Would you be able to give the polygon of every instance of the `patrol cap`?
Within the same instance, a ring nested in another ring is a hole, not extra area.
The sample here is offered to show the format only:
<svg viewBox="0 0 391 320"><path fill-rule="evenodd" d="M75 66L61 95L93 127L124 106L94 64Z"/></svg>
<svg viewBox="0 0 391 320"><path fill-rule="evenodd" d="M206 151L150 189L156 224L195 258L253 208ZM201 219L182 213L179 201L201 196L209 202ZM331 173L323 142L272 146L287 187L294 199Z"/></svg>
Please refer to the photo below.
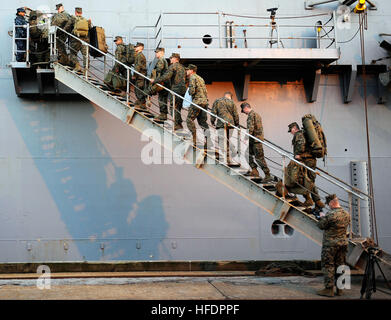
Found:
<svg viewBox="0 0 391 320"><path fill-rule="evenodd" d="M186 68L186 70L194 70L192 71L197 72L197 66L193 64L189 64Z"/></svg>
<svg viewBox="0 0 391 320"><path fill-rule="evenodd" d="M288 128L289 128L288 132L291 132L291 129L296 126L298 129L300 128L297 122L292 122L294 123L289 124Z"/></svg>
<svg viewBox="0 0 391 320"><path fill-rule="evenodd" d="M134 45L135 48L140 46L144 47L144 44L140 42L137 42L135 46Z"/></svg>
<svg viewBox="0 0 391 320"><path fill-rule="evenodd" d="M57 10L64 5L61 3L60 3L56 5L56 10Z"/></svg>
<svg viewBox="0 0 391 320"><path fill-rule="evenodd" d="M178 53L172 53L170 57L169 58L169 59L174 58L180 59L180 54Z"/></svg>
<svg viewBox="0 0 391 320"><path fill-rule="evenodd" d="M159 47L155 49L155 53L163 51L164 53L165 51L165 49L161 47Z"/></svg>
<svg viewBox="0 0 391 320"><path fill-rule="evenodd" d="M122 37L120 36L116 36L114 40L115 43L117 40L122 40Z"/></svg>
<svg viewBox="0 0 391 320"><path fill-rule="evenodd" d="M76 12L81 14L82 12L82 8L80 7L75 7L75 10Z"/></svg>
<svg viewBox="0 0 391 320"><path fill-rule="evenodd" d="M26 13L25 12L25 9L22 7L18 8L17 9L17 13L22 12Z"/></svg>
<svg viewBox="0 0 391 320"><path fill-rule="evenodd" d="M325 197L327 206L332 200L333 200L338 197L335 195L337 194L332 194Z"/></svg>
<svg viewBox="0 0 391 320"><path fill-rule="evenodd" d="M250 103L244 102L240 105L241 109L241 112L244 113L243 109L246 107L250 107L250 108L252 107L248 104Z"/></svg>

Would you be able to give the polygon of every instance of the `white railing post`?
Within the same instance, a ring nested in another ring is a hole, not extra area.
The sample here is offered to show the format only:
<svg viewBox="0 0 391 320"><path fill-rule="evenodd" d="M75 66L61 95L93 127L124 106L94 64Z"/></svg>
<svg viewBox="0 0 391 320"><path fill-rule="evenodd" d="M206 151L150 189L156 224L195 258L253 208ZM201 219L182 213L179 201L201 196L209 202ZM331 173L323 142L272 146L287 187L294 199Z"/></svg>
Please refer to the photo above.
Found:
<svg viewBox="0 0 391 320"><path fill-rule="evenodd" d="M129 93L130 89L130 71L127 67L126 71L127 69L127 82L126 97L126 103L129 107L129 99L130 91Z"/></svg>
<svg viewBox="0 0 391 320"><path fill-rule="evenodd" d="M89 46L86 46L86 60L85 65L86 63L85 68L85 76L86 80L88 80L88 76L89 64Z"/></svg>

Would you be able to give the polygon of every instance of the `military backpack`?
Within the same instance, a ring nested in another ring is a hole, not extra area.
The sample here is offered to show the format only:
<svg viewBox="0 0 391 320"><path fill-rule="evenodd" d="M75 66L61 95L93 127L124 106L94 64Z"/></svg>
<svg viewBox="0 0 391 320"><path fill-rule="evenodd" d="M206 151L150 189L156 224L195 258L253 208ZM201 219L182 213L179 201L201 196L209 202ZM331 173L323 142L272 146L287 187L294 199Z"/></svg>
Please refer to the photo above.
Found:
<svg viewBox="0 0 391 320"><path fill-rule="evenodd" d="M303 130L306 140L307 146L309 151L314 157L319 158L324 158L327 154L327 144L325 135L323 130L320 124L312 114L308 114L302 117Z"/></svg>
<svg viewBox="0 0 391 320"><path fill-rule="evenodd" d="M74 25L73 34L77 36L78 37L88 37L89 27L88 20L80 16L77 16Z"/></svg>
<svg viewBox="0 0 391 320"><path fill-rule="evenodd" d="M135 61L135 49L133 44L129 43L126 47L126 61L128 65L132 65Z"/></svg>

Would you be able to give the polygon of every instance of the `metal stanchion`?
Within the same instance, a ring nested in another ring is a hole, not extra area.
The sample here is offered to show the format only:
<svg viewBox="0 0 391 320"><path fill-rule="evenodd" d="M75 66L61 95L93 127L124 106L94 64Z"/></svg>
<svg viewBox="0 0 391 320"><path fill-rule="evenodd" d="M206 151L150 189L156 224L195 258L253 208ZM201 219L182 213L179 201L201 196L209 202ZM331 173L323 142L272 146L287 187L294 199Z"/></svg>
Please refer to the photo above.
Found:
<svg viewBox="0 0 391 320"><path fill-rule="evenodd" d="M285 156L282 156L283 173L282 176L282 196L285 200L286 193L285 195L285 175L286 161Z"/></svg>
<svg viewBox="0 0 391 320"><path fill-rule="evenodd" d="M85 73L85 79L88 80L88 76L89 62L89 46L86 46L86 58Z"/></svg>
<svg viewBox="0 0 391 320"><path fill-rule="evenodd" d="M126 71L127 69L127 82L126 97L126 103L129 107L129 103L130 87L130 71L127 67Z"/></svg>

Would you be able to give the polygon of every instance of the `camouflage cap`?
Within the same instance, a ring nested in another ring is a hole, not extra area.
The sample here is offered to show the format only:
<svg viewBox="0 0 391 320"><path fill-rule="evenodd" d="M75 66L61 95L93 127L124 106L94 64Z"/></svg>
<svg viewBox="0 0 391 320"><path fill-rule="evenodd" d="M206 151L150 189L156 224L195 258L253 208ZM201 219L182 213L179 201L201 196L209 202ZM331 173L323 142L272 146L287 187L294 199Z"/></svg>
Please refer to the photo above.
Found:
<svg viewBox="0 0 391 320"><path fill-rule="evenodd" d="M79 13L80 15L82 12L82 8L80 7L75 7L75 12Z"/></svg>
<svg viewBox="0 0 391 320"><path fill-rule="evenodd" d="M325 197L327 206L332 200L333 200L338 197L335 195L337 194L332 194Z"/></svg>
<svg viewBox="0 0 391 320"><path fill-rule="evenodd" d="M122 37L120 36L116 36L114 40L115 43L117 40L122 40Z"/></svg>
<svg viewBox="0 0 391 320"><path fill-rule="evenodd" d="M165 51L165 49L161 47L159 47L155 49L155 53L163 51L164 53Z"/></svg>
<svg viewBox="0 0 391 320"><path fill-rule="evenodd" d="M135 46L134 45L135 48L140 46L144 47L144 44L140 42L137 42Z"/></svg>
<svg viewBox="0 0 391 320"><path fill-rule="evenodd" d="M189 64L186 68L186 70L194 70L192 71L197 72L197 66L193 64Z"/></svg>
<svg viewBox="0 0 391 320"><path fill-rule="evenodd" d="M57 4L56 5L56 10L57 10L64 5L61 3Z"/></svg>
<svg viewBox="0 0 391 320"><path fill-rule="evenodd" d="M246 107L247 107L251 108L250 104L246 102L244 102L240 105L241 109L241 113L244 113L243 109Z"/></svg>
<svg viewBox="0 0 391 320"><path fill-rule="evenodd" d="M180 59L180 54L178 53L172 53L170 57L168 58L172 59L170 58L175 58Z"/></svg>
<svg viewBox="0 0 391 320"><path fill-rule="evenodd" d="M292 122L294 123L289 124L288 129L289 127L288 132L291 132L291 129L296 126L298 129L300 128L297 122Z"/></svg>

